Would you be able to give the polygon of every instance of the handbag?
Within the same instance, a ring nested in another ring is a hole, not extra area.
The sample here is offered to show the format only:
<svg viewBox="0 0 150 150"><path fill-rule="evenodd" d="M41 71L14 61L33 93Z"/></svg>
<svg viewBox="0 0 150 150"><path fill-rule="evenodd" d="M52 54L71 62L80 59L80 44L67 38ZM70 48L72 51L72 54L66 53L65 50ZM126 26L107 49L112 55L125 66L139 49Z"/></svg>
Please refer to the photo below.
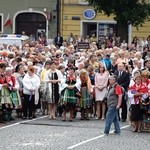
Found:
<svg viewBox="0 0 150 150"><path fill-rule="evenodd" d="M81 93L75 86L74 88L75 96L79 98L81 97Z"/></svg>

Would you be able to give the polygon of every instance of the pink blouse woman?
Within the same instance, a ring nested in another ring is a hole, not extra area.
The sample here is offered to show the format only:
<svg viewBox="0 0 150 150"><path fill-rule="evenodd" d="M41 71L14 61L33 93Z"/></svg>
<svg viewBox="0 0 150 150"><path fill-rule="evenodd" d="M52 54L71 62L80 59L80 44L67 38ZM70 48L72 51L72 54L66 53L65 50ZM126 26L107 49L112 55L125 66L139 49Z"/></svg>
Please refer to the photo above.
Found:
<svg viewBox="0 0 150 150"><path fill-rule="evenodd" d="M104 66L100 65L98 69L98 73L96 73L95 78L95 93L96 109L96 115L97 115L96 119L99 119L101 115L100 114L101 111L100 110L102 104L102 118L100 119L104 120L105 116L106 105L104 101L103 100L107 91L107 87L106 89L108 83L108 79L109 75L107 71L106 72Z"/></svg>

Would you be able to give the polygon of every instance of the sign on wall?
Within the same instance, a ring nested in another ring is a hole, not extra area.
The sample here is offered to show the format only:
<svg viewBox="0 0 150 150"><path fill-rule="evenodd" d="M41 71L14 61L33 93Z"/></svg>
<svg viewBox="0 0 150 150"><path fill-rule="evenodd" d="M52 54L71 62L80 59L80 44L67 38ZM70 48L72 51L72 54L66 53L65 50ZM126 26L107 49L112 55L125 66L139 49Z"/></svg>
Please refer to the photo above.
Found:
<svg viewBox="0 0 150 150"><path fill-rule="evenodd" d="M96 14L96 12L92 9L87 9L83 11L83 14L84 18L88 19L92 19L95 18Z"/></svg>

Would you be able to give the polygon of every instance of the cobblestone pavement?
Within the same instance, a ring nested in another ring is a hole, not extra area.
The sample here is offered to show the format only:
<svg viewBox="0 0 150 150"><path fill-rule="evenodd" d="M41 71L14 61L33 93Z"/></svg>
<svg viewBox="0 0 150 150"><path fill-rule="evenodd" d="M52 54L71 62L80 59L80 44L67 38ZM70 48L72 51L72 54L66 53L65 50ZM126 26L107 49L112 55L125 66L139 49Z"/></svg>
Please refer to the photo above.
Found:
<svg viewBox="0 0 150 150"><path fill-rule="evenodd" d="M150 133L132 133L131 128L127 123L121 123L122 131L121 135L117 135L111 134L108 136L106 136L102 133L104 128L104 121L96 120L93 118L88 121L80 121L78 117L72 122L67 121L63 123L59 117L55 120L48 120L48 117L44 116L44 117L31 120L21 121L23 120L16 120L20 123L13 124L6 126L0 128L0 150L65 150L69 149L78 150L150 150ZM113 125L112 128L113 131Z"/></svg>

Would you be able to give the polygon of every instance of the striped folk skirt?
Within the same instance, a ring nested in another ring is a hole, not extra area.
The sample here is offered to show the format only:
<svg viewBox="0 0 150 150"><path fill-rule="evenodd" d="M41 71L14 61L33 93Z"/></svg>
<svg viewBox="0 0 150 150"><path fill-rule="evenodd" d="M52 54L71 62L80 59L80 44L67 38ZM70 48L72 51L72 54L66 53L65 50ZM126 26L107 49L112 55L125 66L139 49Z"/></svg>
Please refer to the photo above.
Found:
<svg viewBox="0 0 150 150"><path fill-rule="evenodd" d="M82 87L81 88L81 93L80 106L82 108L86 108L91 107L92 103L90 102L92 102L90 94L88 91L88 90L86 86Z"/></svg>

